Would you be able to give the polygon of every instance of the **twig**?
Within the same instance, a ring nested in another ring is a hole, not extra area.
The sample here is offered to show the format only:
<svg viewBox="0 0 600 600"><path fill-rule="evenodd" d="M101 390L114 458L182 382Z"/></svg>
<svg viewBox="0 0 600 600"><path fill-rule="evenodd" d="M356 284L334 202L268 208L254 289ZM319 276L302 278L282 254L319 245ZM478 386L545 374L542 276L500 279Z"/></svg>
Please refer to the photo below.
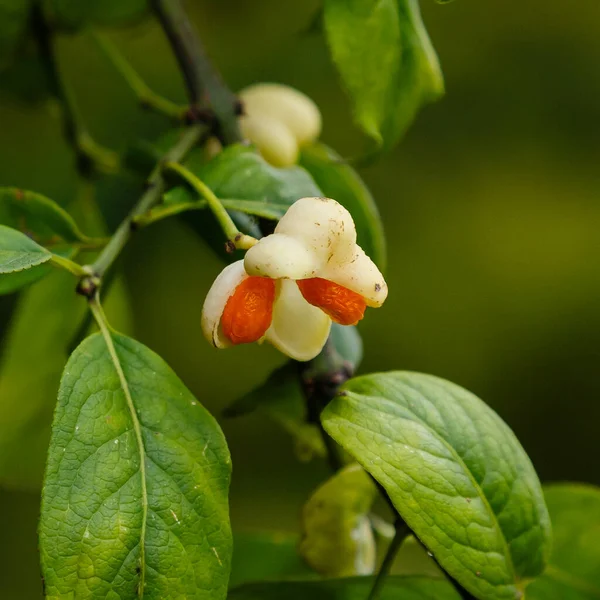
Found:
<svg viewBox="0 0 600 600"><path fill-rule="evenodd" d="M163 162L180 161L187 153L200 139L204 132L204 127L200 125L194 125L187 129L174 147L166 154L165 159L157 164L147 181L147 189L138 202L120 225L106 246L91 267L94 276L82 281L79 288L80 293L89 297L93 297L100 280L108 269L117 258L132 234L132 223L137 216L145 213L153 206L159 202L165 187L163 175Z"/></svg>
<svg viewBox="0 0 600 600"><path fill-rule="evenodd" d="M39 55L47 75L51 93L59 103L61 112L62 124L64 137L73 148L76 154L77 169L84 177L89 178L97 171L108 173L117 172L119 165L119 158L116 153L97 144L88 132L70 88L61 74L54 47L52 33L45 19L41 4L36 3L33 8L33 29L38 47Z"/></svg>
<svg viewBox="0 0 600 600"><path fill-rule="evenodd" d="M395 534L387 550L386 554L377 574L375 581L372 587L367 600L376 600L379 596L398 552L404 541L411 533L410 529L403 519L398 518L394 524Z"/></svg>
<svg viewBox="0 0 600 600"><path fill-rule="evenodd" d="M339 470L343 465L338 446L323 428L320 417L322 411L325 407L336 395L340 386L348 380L353 374L353 369L337 351L330 336L320 354L314 359L306 363L298 362L300 383L304 394L307 410L307 421L317 426L319 430L327 452L327 459L333 472Z"/></svg>
<svg viewBox="0 0 600 600"><path fill-rule="evenodd" d="M137 98L141 106L151 109L175 121L182 121L185 115L186 109L180 106L168 99L163 97L152 90L140 76L126 59L122 55L113 43L107 36L93 30L89 33L108 59L125 80Z"/></svg>
<svg viewBox="0 0 600 600"><path fill-rule="evenodd" d="M183 8L181 0L152 0L154 10L168 38L184 76L191 105L189 117L192 121L205 121L213 127L214 133L225 146L242 140L237 118L241 111L240 103L228 87L224 85L218 73L207 57L199 37Z"/></svg>
<svg viewBox="0 0 600 600"><path fill-rule="evenodd" d="M224 233L227 240L226 246L228 250L243 249L248 249L257 243L257 239L251 236L241 233L233 221L226 209L210 188L188 169L176 162L169 161L164 163L164 169L175 173L194 189L200 198L206 200L208 206L213 213Z"/></svg>

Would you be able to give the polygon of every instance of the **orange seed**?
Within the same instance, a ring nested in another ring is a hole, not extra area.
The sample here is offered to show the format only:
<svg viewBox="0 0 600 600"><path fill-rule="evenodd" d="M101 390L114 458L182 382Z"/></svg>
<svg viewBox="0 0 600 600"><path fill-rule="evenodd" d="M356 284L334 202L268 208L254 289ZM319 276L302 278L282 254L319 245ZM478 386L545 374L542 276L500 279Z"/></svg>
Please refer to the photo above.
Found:
<svg viewBox="0 0 600 600"><path fill-rule="evenodd" d="M310 304L320 308L334 321L342 325L354 325L363 318L367 303L361 295L344 287L322 278L313 278L296 281L303 296Z"/></svg>
<svg viewBox="0 0 600 600"><path fill-rule="evenodd" d="M221 325L224 335L235 345L258 341L265 333L271 324L274 298L275 298L275 283L271 278L252 276L242 281L226 304L221 319Z"/></svg>

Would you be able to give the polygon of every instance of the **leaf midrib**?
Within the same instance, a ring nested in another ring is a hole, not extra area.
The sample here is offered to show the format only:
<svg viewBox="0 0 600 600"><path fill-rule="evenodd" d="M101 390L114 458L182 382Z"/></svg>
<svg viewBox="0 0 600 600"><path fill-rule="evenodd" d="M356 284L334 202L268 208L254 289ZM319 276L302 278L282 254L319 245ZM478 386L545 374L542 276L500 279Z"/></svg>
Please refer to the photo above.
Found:
<svg viewBox="0 0 600 600"><path fill-rule="evenodd" d="M388 415L421 425L442 443L456 459L468 475L469 480L477 491L485 507L493 517L492 521L496 530L499 534L505 548L506 556L510 574L513 576L515 583L521 579L517 576L510 551L510 546L498 521L496 513L492 509L487 498L480 485L474 477L471 471L464 462L462 458L453 447L450 443L425 421L419 419L417 415L413 415L418 419L411 419L407 417L403 417L397 414L383 411ZM396 403L382 396L372 396L365 394L358 394L349 390L346 390L347 397L358 399L362 396L370 398L396 406ZM394 442L397 441L377 432L387 438ZM408 412L412 412L410 409L405 407ZM414 387L410 389L417 391ZM422 392L418 392L422 397Z"/></svg>
<svg viewBox="0 0 600 600"><path fill-rule="evenodd" d="M140 599L144 597L145 577L146 568L145 561L145 537L147 525L148 511L148 498L146 476L146 462L145 464L146 453L143 440L141 424L138 417L130 391L128 383L115 347L114 341L106 323L103 319L98 319L98 323L112 361L116 371L131 415L133 427L140 454L140 468L142 495L142 520L140 538L140 579L137 593Z"/></svg>

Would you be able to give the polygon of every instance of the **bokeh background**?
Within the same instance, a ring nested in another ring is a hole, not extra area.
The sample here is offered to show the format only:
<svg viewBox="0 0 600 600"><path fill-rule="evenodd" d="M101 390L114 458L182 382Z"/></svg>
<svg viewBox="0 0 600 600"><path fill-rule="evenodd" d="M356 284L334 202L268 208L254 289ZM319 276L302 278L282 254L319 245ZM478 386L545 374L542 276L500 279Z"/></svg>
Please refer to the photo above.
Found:
<svg viewBox="0 0 600 600"><path fill-rule="evenodd" d="M461 0L444 6L422 1L423 15L445 72L447 95L442 101L423 110L400 146L376 165L361 171L379 204L387 230L389 299L383 309L370 312L361 327L366 352L361 371L404 369L428 372L453 380L479 395L510 424L528 451L543 481L575 480L599 483L598 442L600 415L600 4L595 0L486 0ZM123 261L133 308L135 336L163 356L205 405L216 414L231 401L262 381L284 358L270 347L237 348L220 354L205 344L200 331L200 312L204 295L221 266L207 248L179 222L168 222L145 231L131 244ZM308 33L318 1L188 0L189 9L211 55L234 90L256 81L280 81L298 87L318 101L324 116L323 140L348 157L362 147L320 33ZM290 440L275 426L255 415L223 424L233 454L232 518L235 529L296 530L301 503L327 472L324 464L297 462ZM16 73L0 79L0 184L32 188L67 206L76 191L73 157L62 138L56 114L47 102L18 102L11 91L16 86L33 101L37 86L24 86ZM72 83L89 127L100 142L121 151L135 139L153 139L168 127L162 118L140 112L128 89L85 34L60 39L60 64ZM0 597L21 600L40 597L36 531L39 496L35 493L0 489ZM151 20L111 36L152 87L177 102L186 99L181 79L162 33ZM134 180L120 179L100 184L100 197L106 217L113 226L139 193ZM14 298L0 299L4 339ZM2 397L0 411L9 403L28 400Z"/></svg>

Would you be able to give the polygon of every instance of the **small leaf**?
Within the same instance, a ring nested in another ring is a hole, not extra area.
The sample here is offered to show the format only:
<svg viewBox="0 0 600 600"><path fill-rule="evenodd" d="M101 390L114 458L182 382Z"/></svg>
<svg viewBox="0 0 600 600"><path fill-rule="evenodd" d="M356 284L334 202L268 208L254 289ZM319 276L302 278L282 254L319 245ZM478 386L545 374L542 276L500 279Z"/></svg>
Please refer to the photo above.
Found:
<svg viewBox="0 0 600 600"><path fill-rule="evenodd" d="M89 25L112 26L120 26L134 23L141 19L148 11L148 5L147 0L84 0L44 0L44 7L47 17L53 26L68 31L73 31Z"/></svg>
<svg viewBox="0 0 600 600"><path fill-rule="evenodd" d="M325 456L325 449L319 432L316 426L306 422L306 410L304 398L299 382L297 365L291 361L272 372L264 383L230 405L224 412L224 417L235 417L251 413L256 410L279 425L292 436L295 442L295 448L297 456L304 461L310 460L314 455Z"/></svg>
<svg viewBox="0 0 600 600"><path fill-rule="evenodd" d="M73 219L66 211L53 201L40 194L13 188L0 188L0 223L18 230L28 235L33 240L44 247L51 247L89 241L87 237L81 232Z"/></svg>
<svg viewBox="0 0 600 600"><path fill-rule="evenodd" d="M367 187L355 170L334 151L322 143L318 142L302 149L300 157L300 163L311 175L325 196L335 199L345 207L352 215L356 226L358 243L381 269L385 269L386 254L385 234L376 204Z"/></svg>
<svg viewBox="0 0 600 600"><path fill-rule="evenodd" d="M303 536L299 549L301 554L309 565L318 572L327 577L345 577L353 575L368 575L373 573L376 560L376 552L375 541L368 514L377 496L377 488L365 471L358 464L351 464L342 469L317 489L305 505L302 512L302 528Z"/></svg>
<svg viewBox="0 0 600 600"><path fill-rule="evenodd" d="M437 57L430 41L421 18L418 0L326 0L324 15L325 30L332 57L352 101L356 124L383 149L388 149L396 143L410 125L422 105L443 95L443 80Z"/></svg>
<svg viewBox="0 0 600 600"><path fill-rule="evenodd" d="M363 600L367 598L374 581L374 577L358 577L343 579L333 579L322 581L296 581L247 584L234 589L229 593L228 600L305 600L310 597L316 600ZM389 576L386 580L378 599L383 600L460 600L460 596L447 581L417 577Z"/></svg>
<svg viewBox="0 0 600 600"><path fill-rule="evenodd" d="M28 0L0 0L0 69L10 63L17 46L25 35L32 3Z"/></svg>
<svg viewBox="0 0 600 600"><path fill-rule="evenodd" d="M36 243L25 235L14 229L0 225L0 275L18 272L38 266L50 260L52 256L50 252Z"/></svg>
<svg viewBox="0 0 600 600"><path fill-rule="evenodd" d="M551 537L549 517L537 476L525 452L507 425L483 402L459 386L432 376L407 372L393 372L359 377L342 386L342 394L334 399L322 413L322 423L327 432L365 468L386 490L399 513L436 558L442 567L479 599L493 600L522 598L523 581L541 574L547 560Z"/></svg>
<svg viewBox="0 0 600 600"><path fill-rule="evenodd" d="M51 248L56 254L71 259L76 253L71 244L90 241L87 237L81 232L73 219L67 212L54 202L40 194L13 188L0 188L0 224L17 229L39 244ZM11 293L36 281L47 275L53 269L48 265L14 273L0 277L0 294Z"/></svg>
<svg viewBox="0 0 600 600"><path fill-rule="evenodd" d="M267 580L316 577L315 573L309 569L300 556L298 550L299 539L297 535L285 532L255 532L253 533L234 533L234 549L230 582L230 587L250 582Z"/></svg>
<svg viewBox="0 0 600 600"><path fill-rule="evenodd" d="M527 587L526 594L527 600L600 600L600 518L600 488L582 484L553 484L545 488L545 496L553 526L554 541L549 564L542 575Z"/></svg>
<svg viewBox="0 0 600 600"><path fill-rule="evenodd" d="M199 404L162 359L140 343L120 335L106 332L106 339L100 333L87 338L71 356L63 374L54 421L42 500L40 531L40 549L47 596L52 597L118 598L125 600L143 596L148 600L167 598L225 599L232 549L227 500L231 468L229 454L223 434L213 417Z"/></svg>

